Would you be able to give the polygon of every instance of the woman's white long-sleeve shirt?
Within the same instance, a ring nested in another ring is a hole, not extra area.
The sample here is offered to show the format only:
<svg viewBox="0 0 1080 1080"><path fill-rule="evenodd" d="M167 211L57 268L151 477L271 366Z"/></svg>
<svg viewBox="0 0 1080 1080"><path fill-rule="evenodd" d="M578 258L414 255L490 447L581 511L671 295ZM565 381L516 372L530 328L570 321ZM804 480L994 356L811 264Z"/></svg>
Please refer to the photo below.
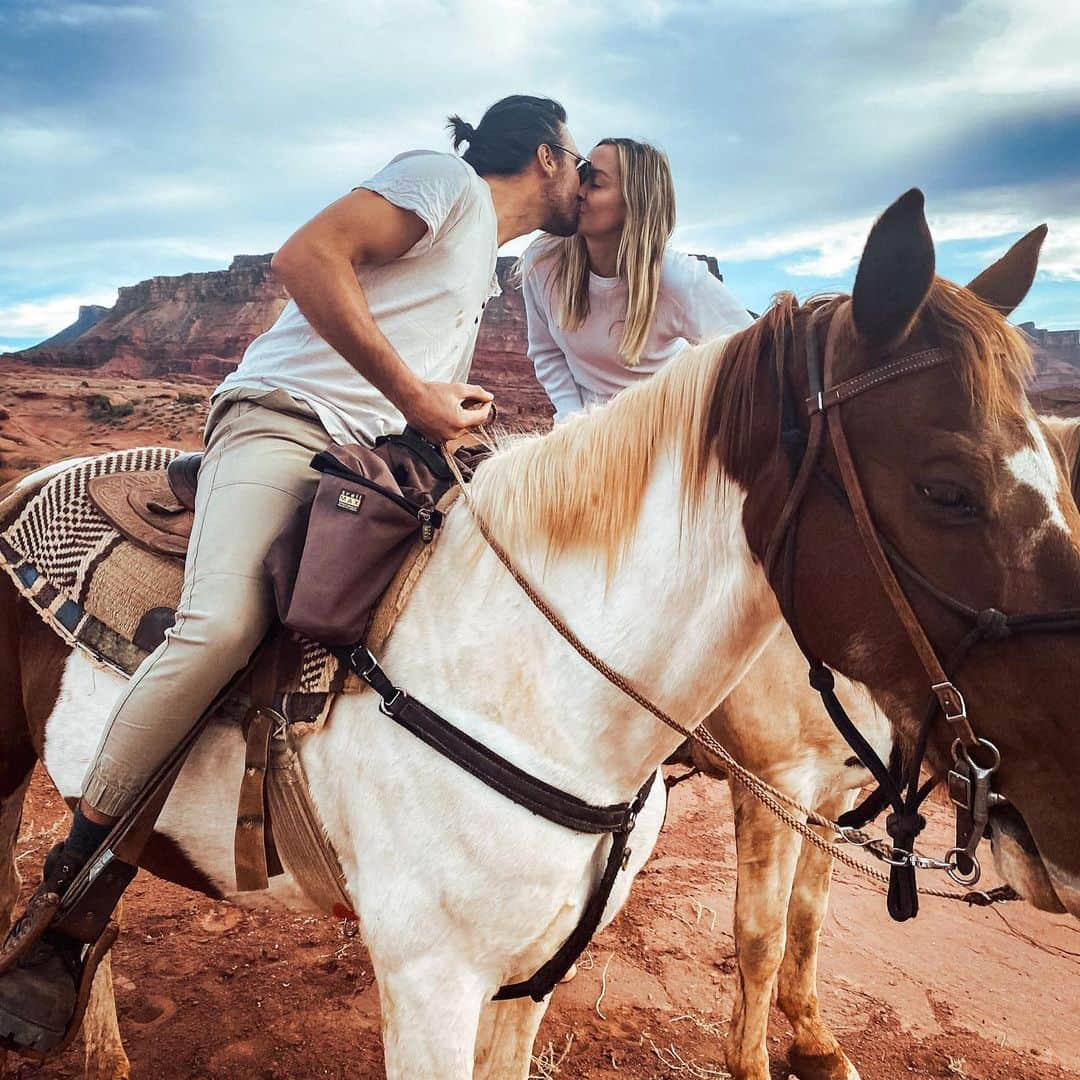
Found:
<svg viewBox="0 0 1080 1080"><path fill-rule="evenodd" d="M639 363L631 369L618 359L627 307L627 284L621 278L605 278L589 273L590 312L582 328L570 332L559 327L559 305L548 287L553 261L539 259L536 243L524 254L522 286L528 325L528 355L533 362L537 378L556 408L556 423L594 402L605 401L627 386L654 373L688 344L695 344L742 329L752 322L751 316L724 285L710 273L702 260L668 248L663 256L659 294L653 322Z"/></svg>

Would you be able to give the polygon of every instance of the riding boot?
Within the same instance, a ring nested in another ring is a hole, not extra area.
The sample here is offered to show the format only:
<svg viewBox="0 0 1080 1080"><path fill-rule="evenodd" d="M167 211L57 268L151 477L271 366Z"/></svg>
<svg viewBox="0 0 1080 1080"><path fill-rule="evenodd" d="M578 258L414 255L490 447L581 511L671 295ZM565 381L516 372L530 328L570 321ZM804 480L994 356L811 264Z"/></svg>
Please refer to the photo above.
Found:
<svg viewBox="0 0 1080 1080"><path fill-rule="evenodd" d="M55 911L58 900L87 861L60 843L52 848L45 859L42 882L33 893L24 914L13 926L4 944L5 951L31 935L39 935L0 977L0 1046L20 1052L30 1051L46 1055L63 1043L75 1013L86 945L50 928L41 933L37 927L45 911Z"/></svg>

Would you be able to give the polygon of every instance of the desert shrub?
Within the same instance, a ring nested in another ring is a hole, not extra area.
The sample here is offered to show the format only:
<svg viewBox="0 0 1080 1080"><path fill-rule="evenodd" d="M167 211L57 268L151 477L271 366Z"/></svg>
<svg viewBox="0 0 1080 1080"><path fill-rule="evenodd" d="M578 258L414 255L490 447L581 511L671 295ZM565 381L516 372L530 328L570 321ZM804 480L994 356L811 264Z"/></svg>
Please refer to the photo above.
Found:
<svg viewBox="0 0 1080 1080"><path fill-rule="evenodd" d="M94 394L88 400L88 411L91 419L97 421L112 421L130 415L135 408L131 401L112 402L106 394Z"/></svg>

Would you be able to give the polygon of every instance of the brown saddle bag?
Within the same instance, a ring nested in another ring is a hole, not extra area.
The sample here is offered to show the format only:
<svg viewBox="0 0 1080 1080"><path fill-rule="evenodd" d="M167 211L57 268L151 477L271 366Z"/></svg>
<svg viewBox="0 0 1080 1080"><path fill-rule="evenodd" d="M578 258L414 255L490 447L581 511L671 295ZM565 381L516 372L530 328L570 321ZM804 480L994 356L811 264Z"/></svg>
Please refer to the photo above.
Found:
<svg viewBox="0 0 1080 1080"><path fill-rule="evenodd" d="M272 580L279 617L288 628L331 646L352 646L362 640L373 611L414 541L432 542L443 518L436 506L456 481L439 448L408 427L403 434L379 438L373 448L362 445L335 445L313 457L312 466L322 473L313 502L300 508L272 545L263 564ZM479 447L458 450L456 458L465 480L486 451Z"/></svg>

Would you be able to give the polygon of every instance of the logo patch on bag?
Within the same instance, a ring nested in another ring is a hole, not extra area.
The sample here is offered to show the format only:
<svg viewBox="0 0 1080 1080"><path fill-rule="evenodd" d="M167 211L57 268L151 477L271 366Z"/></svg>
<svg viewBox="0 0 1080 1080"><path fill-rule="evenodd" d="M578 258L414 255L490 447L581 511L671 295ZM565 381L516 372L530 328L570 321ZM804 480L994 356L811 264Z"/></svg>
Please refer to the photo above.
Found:
<svg viewBox="0 0 1080 1080"><path fill-rule="evenodd" d="M354 513L358 512L361 506L363 499L363 495L359 492L353 491L346 489L342 489L338 496L337 503L337 508Z"/></svg>

